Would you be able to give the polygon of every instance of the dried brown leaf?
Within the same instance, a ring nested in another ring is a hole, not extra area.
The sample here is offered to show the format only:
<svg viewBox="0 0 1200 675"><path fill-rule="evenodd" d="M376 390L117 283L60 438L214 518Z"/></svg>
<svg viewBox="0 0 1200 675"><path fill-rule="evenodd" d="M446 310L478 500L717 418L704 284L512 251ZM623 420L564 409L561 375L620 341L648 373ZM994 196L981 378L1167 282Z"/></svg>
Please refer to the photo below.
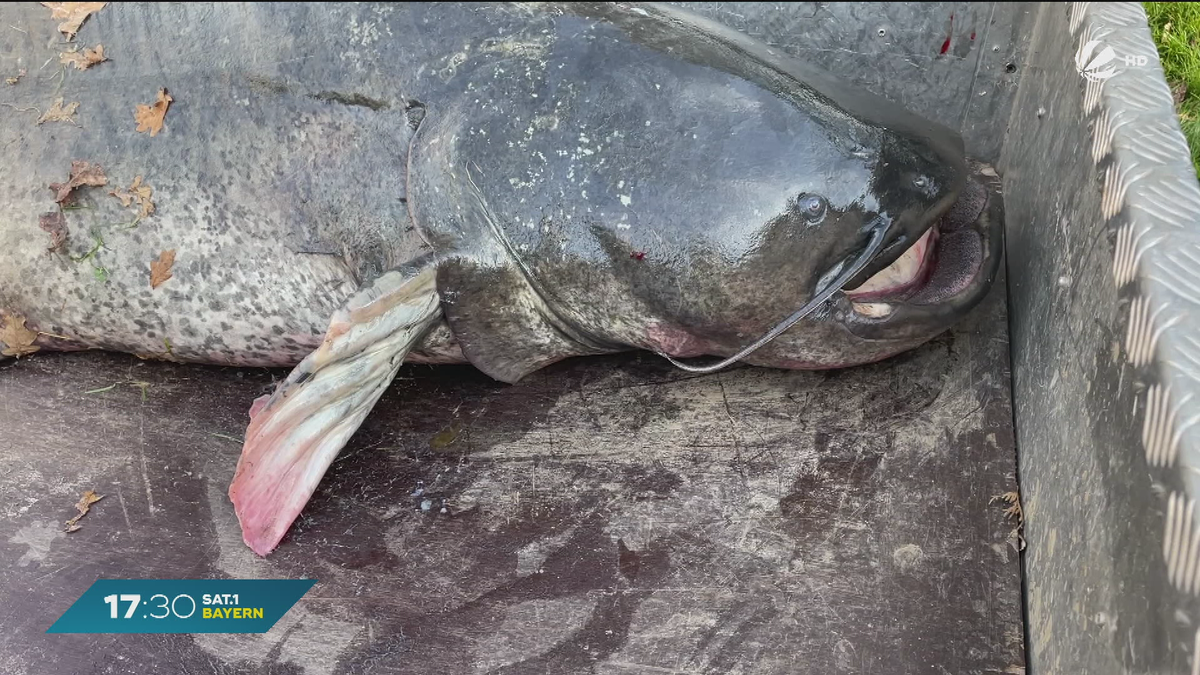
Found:
<svg viewBox="0 0 1200 675"><path fill-rule="evenodd" d="M103 45L98 44L95 49L85 48L81 52L77 49L67 52L60 53L60 63L68 66L73 65L79 70L85 70L96 64L109 60L103 54Z"/></svg>
<svg viewBox="0 0 1200 675"><path fill-rule="evenodd" d="M40 125L46 122L68 122L74 124L73 116L80 104L79 102L73 102L64 106L63 103L64 99L60 96L47 111L37 120L37 124Z"/></svg>
<svg viewBox="0 0 1200 675"><path fill-rule="evenodd" d="M92 164L86 161L74 160L72 164L68 182L64 184L52 183L48 188L56 193L55 201L62 204L68 199L75 188L82 186L102 186L107 184L107 179L101 166Z"/></svg>
<svg viewBox="0 0 1200 675"><path fill-rule="evenodd" d="M143 177L138 175L128 189L118 188L108 193L119 199L125 208L135 203L140 206L139 219L147 217L155 212L155 205L151 199L153 191L151 187L142 183Z"/></svg>
<svg viewBox="0 0 1200 675"><path fill-rule="evenodd" d="M152 289L156 288L171 278L172 278L172 267L175 260L175 249L162 252L157 260L151 263L151 276L150 280Z"/></svg>
<svg viewBox="0 0 1200 675"><path fill-rule="evenodd" d="M164 89L159 89L156 102L152 105L138 104L135 110L135 120L138 125L136 131L141 132L149 131L152 137L162 130L165 115L170 104L175 99Z"/></svg>
<svg viewBox="0 0 1200 675"><path fill-rule="evenodd" d="M68 41L73 40L76 34L87 17L105 7L108 2L41 2L42 5L52 10L52 18L64 20L56 27L67 37Z"/></svg>
<svg viewBox="0 0 1200 675"><path fill-rule="evenodd" d="M26 74L26 69L20 69L16 76L6 78L5 80L6 84L11 85L16 85Z"/></svg>
<svg viewBox="0 0 1200 675"><path fill-rule="evenodd" d="M69 236L69 231L65 217L62 211L42 213L39 217L39 227L51 235L51 245L48 251L55 252L62 248Z"/></svg>
<svg viewBox="0 0 1200 675"><path fill-rule="evenodd" d="M92 490L85 491L76 506L78 514L66 522L66 533L78 531L82 527L77 524L79 520L89 512L91 505L105 498L97 494Z"/></svg>
<svg viewBox="0 0 1200 675"><path fill-rule="evenodd" d="M1177 107L1187 98L1188 90L1187 82L1179 81L1171 86L1172 98Z"/></svg>
<svg viewBox="0 0 1200 675"><path fill-rule="evenodd" d="M22 317L18 317L12 314L4 316L4 321L0 328L0 355L19 357L37 352L41 348L33 344L38 336L37 332L30 330L25 326L26 320Z"/></svg>

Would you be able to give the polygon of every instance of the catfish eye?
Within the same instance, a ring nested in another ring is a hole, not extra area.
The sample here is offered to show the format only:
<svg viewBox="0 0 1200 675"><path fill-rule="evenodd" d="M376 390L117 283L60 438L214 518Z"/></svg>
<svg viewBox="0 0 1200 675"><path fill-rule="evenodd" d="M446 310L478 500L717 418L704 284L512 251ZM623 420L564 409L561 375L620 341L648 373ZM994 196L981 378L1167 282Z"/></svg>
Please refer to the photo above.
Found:
<svg viewBox="0 0 1200 675"><path fill-rule="evenodd" d="M798 208L805 218L810 222L814 222L823 218L827 208L827 204L825 199L818 195L804 195L798 201Z"/></svg>

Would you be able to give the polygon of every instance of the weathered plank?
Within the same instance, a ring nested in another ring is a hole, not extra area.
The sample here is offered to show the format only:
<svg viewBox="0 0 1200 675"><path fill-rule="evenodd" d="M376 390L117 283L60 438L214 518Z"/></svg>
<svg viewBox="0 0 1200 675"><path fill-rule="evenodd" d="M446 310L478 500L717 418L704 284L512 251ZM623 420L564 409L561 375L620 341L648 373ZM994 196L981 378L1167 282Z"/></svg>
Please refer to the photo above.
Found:
<svg viewBox="0 0 1200 675"><path fill-rule="evenodd" d="M515 386L501 385L467 367L407 367L332 469L297 526L272 557L260 560L245 547L225 493L235 464L248 404L282 372L189 367L106 354L42 355L0 366L0 626L0 670L16 673L158 672L451 673L1017 672L1023 661L1019 562L1000 508L988 500L1015 487L1004 300L998 292L972 321L921 349L873 366L825 374L746 368L700 377L680 372L649 354L567 361ZM98 577L315 577L320 583L270 633L262 636L47 636L46 628ZM106 496L69 536L61 531L80 493L90 488Z"/></svg>

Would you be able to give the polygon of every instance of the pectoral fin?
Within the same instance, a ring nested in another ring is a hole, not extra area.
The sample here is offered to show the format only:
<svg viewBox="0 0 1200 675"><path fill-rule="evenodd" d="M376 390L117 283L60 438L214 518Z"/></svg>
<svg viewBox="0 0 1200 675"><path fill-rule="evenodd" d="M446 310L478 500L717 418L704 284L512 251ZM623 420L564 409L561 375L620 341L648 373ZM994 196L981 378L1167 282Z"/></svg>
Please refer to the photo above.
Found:
<svg viewBox="0 0 1200 675"><path fill-rule="evenodd" d="M332 319L323 344L304 359L266 401L255 401L237 469L229 491L247 545L263 557L276 547L308 501L325 472L393 380L409 351L416 347L441 316L433 265L412 269L390 271L359 291Z"/></svg>

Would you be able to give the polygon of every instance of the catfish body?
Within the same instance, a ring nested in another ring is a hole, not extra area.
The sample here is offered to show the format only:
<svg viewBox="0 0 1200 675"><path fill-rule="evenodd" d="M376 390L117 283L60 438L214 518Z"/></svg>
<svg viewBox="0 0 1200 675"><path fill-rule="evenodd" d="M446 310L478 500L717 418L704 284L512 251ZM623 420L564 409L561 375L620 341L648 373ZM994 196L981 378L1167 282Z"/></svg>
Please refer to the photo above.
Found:
<svg viewBox="0 0 1200 675"><path fill-rule="evenodd" d="M656 5L483 3L412 3L385 7L247 6L238 17L209 8L120 5L89 18L88 31L106 44L112 61L66 78L65 94L87 101L82 126L35 135L11 116L2 124L18 159L0 182L0 312L27 320L43 349L108 349L189 362L290 367L318 345L329 316L364 283L423 254L434 254L446 318L408 358L425 362L470 362L506 382L565 356L645 347L680 356L730 353L806 300L824 273L861 245L860 228L883 213L895 223L893 241L910 240L964 184L958 136L862 92L844 90L832 79L692 15ZM130 219L103 190L79 191L88 210L66 214L72 234L63 248L49 255L37 217L56 208L48 184L61 181L75 158L100 163L115 184L141 176L155 189L156 213L131 231L112 226ZM815 319L796 328L749 360L784 367L826 367L872 360L932 337L905 335L893 344L865 343L841 323ZM130 110L161 87L175 98L162 135L136 133ZM223 44L220 50L161 52L122 36L183 34L196 44ZM157 290L148 283L148 266L164 249L177 252L173 278ZM41 58L33 39L14 32L12 47ZM25 24L40 25L32 9L13 7ZM268 55L261 44L283 45Z"/></svg>
<svg viewBox="0 0 1200 675"><path fill-rule="evenodd" d="M263 556L277 546L337 455L405 362L468 362L506 383L569 356L638 349L679 357L736 354L803 306L817 309L743 360L783 368L833 368L872 362L921 344L952 325L982 300L996 277L1002 243L1001 204L993 172L965 159L959 135L718 25L678 10L654 4L411 3L395 5L239 5L235 11L209 6L114 4L89 19L86 35L103 43L111 62L64 78L63 95L81 100L80 124L37 134L11 116L0 121L0 141L18 146L0 181L0 309L4 354L57 349L106 349L186 362L295 367L274 393L256 402L230 493L247 545ZM152 185L155 211L134 223L105 185L77 191L78 210L60 211L49 188L80 158L101 166L113 185ZM174 98L161 135L139 134L130 112L164 89ZM52 58L49 21L38 29L0 37L31 61ZM37 226L41 215L62 215L69 227L60 243ZM173 36L202 50L164 50L137 35ZM174 254L171 278L151 284L150 262ZM0 14L37 26L30 7L5 5ZM35 106L33 88L16 92L15 106Z"/></svg>

